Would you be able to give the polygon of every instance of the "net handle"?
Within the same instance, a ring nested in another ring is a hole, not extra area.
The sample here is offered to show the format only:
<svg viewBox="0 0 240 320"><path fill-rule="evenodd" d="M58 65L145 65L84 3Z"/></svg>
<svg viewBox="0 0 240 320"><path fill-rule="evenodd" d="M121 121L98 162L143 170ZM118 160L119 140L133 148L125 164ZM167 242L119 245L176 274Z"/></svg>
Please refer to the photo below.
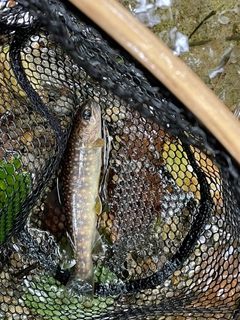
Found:
<svg viewBox="0 0 240 320"><path fill-rule="evenodd" d="M117 0L99 0L95 1L83 0L68 0L97 24L143 65L161 82L181 101L185 104L188 108L208 129L223 145L236 160L240 163L240 145L239 141L240 133L240 127L238 122L233 115L228 109L206 85L202 82L200 78L177 57L173 55L170 49L147 28L139 21L126 9Z"/></svg>

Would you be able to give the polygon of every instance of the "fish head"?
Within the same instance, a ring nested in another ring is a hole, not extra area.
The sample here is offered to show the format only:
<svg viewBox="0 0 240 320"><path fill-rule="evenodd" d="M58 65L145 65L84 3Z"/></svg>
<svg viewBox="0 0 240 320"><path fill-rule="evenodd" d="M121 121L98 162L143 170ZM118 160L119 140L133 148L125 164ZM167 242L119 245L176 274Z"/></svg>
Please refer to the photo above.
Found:
<svg viewBox="0 0 240 320"><path fill-rule="evenodd" d="M77 125L75 126L76 130L76 135L77 137L83 145L87 145L92 144L98 139L101 138L101 109L99 104L93 100L89 100L85 102L80 106L75 119L76 119Z"/></svg>

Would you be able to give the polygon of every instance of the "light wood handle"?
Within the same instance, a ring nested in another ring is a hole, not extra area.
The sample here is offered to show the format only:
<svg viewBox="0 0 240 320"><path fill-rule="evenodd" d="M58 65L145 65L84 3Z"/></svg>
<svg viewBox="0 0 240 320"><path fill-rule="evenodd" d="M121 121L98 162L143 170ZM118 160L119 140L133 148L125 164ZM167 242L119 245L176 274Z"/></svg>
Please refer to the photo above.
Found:
<svg viewBox="0 0 240 320"><path fill-rule="evenodd" d="M148 29L140 22L131 15L120 3L115 0L68 0L71 2L105 31L143 65L161 82L180 100L188 107L191 111L212 133L225 147L236 160L240 163L240 126L238 122L227 108L206 85L202 82L200 78L177 57L172 54L171 50Z"/></svg>

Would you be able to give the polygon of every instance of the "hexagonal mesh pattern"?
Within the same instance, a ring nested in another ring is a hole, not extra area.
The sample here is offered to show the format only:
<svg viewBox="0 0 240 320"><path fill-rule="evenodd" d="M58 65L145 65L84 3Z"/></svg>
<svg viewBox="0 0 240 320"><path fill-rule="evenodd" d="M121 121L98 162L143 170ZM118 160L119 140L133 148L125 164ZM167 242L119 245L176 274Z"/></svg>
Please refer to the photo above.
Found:
<svg viewBox="0 0 240 320"><path fill-rule="evenodd" d="M3 0L0 5L0 197L0 319L172 319L238 319L239 291L239 169L228 154L208 132L202 128L190 112L157 81L133 61L125 52L98 30L80 13L73 15L70 5L67 9L58 1L9 1ZM93 301L69 291L67 284L75 262L70 239L68 217L71 213L65 208L62 191L62 174L67 165L64 154L76 112L85 100L94 100L100 105L102 113L104 147L99 193L103 207L97 219L96 227L101 237L101 245L96 245L92 253L95 286Z"/></svg>

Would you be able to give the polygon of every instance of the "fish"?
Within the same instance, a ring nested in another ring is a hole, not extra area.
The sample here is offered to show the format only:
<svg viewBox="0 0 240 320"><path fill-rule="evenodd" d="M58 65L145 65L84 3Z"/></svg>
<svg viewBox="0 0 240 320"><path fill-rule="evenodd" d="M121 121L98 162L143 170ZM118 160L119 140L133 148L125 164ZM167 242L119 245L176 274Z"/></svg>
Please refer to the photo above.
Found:
<svg viewBox="0 0 240 320"><path fill-rule="evenodd" d="M64 157L63 166L63 194L70 235L73 242L74 254L76 263L67 285L70 291L78 294L78 295L92 299L94 291L94 274L92 256L92 250L96 241L98 234L96 227L97 219L97 214L101 214L101 200L99 196L99 190L102 161L102 151L104 144L104 139L102 139L102 126L101 109L99 104L93 100L88 100L79 107L76 115Z"/></svg>

